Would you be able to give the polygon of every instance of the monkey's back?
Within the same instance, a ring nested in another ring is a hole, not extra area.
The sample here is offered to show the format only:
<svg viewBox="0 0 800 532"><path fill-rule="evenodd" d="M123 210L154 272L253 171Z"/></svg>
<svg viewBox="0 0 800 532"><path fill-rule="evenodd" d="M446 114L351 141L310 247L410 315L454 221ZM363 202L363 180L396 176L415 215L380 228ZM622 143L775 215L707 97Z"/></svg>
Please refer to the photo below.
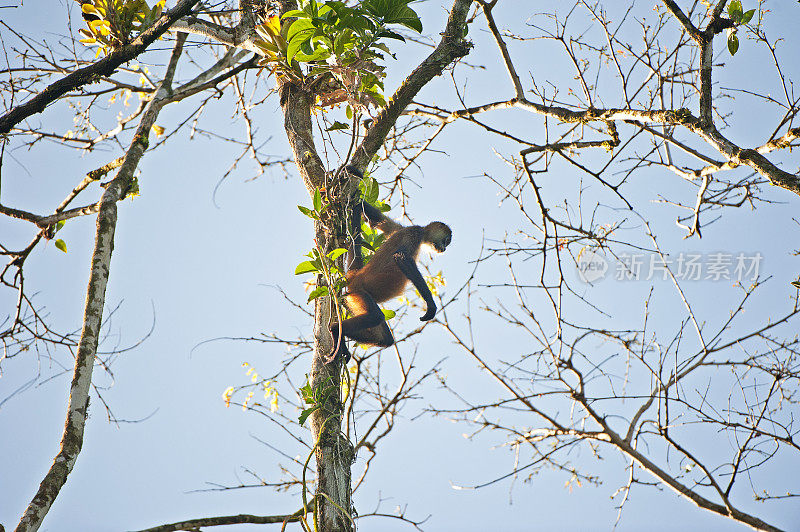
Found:
<svg viewBox="0 0 800 532"><path fill-rule="evenodd" d="M408 283L408 279L398 266L394 256L398 252L404 252L411 260L416 260L425 230L419 226L410 226L397 231L391 235L385 243L375 252L370 261L364 268L348 273L348 288L352 292L363 290L367 292L378 302L383 302L401 295Z"/></svg>

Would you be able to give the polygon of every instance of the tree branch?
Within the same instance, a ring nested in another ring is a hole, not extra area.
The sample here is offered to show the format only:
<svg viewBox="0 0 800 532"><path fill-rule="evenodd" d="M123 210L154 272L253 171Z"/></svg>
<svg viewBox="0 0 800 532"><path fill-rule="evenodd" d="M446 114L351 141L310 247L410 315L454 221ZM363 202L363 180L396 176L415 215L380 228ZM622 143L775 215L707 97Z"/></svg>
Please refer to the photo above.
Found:
<svg viewBox="0 0 800 532"><path fill-rule="evenodd" d="M183 521L154 527L138 531L139 532L169 532L189 530L190 531L198 530L202 527L218 526L238 524L263 524L286 523L299 521L304 512L302 508L293 514L285 515L261 516L246 514L227 516L200 518Z"/></svg>
<svg viewBox="0 0 800 532"><path fill-rule="evenodd" d="M43 112L47 106L67 93L81 86L92 82L102 76L110 76L122 64L134 58L145 51L152 43L168 30L173 23L181 17L189 13L193 6L197 4L199 0L181 0L173 9L165 12L155 24L143 32L131 43L112 52L102 59L86 67L77 70L48 86L27 102L11 109L0 118L0 135L9 133L12 127L27 118L37 113Z"/></svg>
<svg viewBox="0 0 800 532"><path fill-rule="evenodd" d="M381 146L399 117L417 94L430 80L439 75L454 61L468 54L472 45L463 39L463 30L472 0L455 0L440 43L428 57L420 63L395 92L385 109L381 112L367 132L364 139L356 150L351 163L358 168L363 168Z"/></svg>
<svg viewBox="0 0 800 532"><path fill-rule="evenodd" d="M239 48L259 54L263 53L254 43L252 39L248 37L242 37L246 32L236 30L240 27L233 28L229 28L207 21L193 17L185 19L179 20L172 25L171 30L184 32L197 35L204 36L226 45Z"/></svg>

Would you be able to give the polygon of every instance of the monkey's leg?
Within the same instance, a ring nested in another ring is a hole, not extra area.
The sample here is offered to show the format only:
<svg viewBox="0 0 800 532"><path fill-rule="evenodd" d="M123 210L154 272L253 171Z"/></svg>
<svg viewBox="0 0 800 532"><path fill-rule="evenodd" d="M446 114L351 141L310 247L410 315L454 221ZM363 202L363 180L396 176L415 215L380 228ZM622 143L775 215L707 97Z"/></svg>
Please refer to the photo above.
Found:
<svg viewBox="0 0 800 532"><path fill-rule="evenodd" d="M383 314L380 308L371 295L366 292L360 291L347 294L345 301L346 308L355 316L345 320L340 324L343 335L360 343L385 347L394 344L394 339ZM341 348L344 344L344 338L341 339L339 351L331 355L331 360L340 354L346 357L345 364L349 357L349 352ZM331 327L334 343L338 341L340 326L334 323Z"/></svg>
<svg viewBox="0 0 800 532"><path fill-rule="evenodd" d="M387 347L395 342L382 311L372 296L366 292L358 292L347 297L346 304L354 317L343 322L342 329L346 336L358 342L363 344Z"/></svg>
<svg viewBox="0 0 800 532"><path fill-rule="evenodd" d="M388 347L394 344L394 339L391 330L385 320L377 326L353 332L349 337L361 344L372 345L382 347Z"/></svg>
<svg viewBox="0 0 800 532"><path fill-rule="evenodd" d="M345 298L345 305L353 317L345 320L341 323L341 328L344 334L349 337L355 339L353 335L358 333L358 331L379 325L386 320L380 308L371 295L365 291L359 291L348 293Z"/></svg>
<svg viewBox="0 0 800 532"><path fill-rule="evenodd" d="M359 341L359 331L380 325L381 321L385 324L384 315L375 301L367 292L359 291L347 294L344 301L346 308L353 317L344 320L339 324L330 325L334 344L334 352L330 356L328 363L340 356L346 365L351 355L346 346L345 336ZM340 341L339 337L340 328L343 334ZM338 341L339 350L335 348Z"/></svg>

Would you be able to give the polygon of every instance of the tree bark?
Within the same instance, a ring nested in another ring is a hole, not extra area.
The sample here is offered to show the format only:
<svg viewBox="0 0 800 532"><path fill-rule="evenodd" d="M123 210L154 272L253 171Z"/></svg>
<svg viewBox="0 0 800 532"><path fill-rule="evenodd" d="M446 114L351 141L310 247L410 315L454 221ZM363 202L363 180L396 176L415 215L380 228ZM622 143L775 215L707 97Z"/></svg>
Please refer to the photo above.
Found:
<svg viewBox="0 0 800 532"><path fill-rule="evenodd" d="M329 327L332 311L332 301L327 297L316 299L315 312L315 347L309 380L316 397L321 398L321 407L311 415L311 427L315 443L316 477L317 485L313 508L307 509L314 512L319 531L353 531L350 491L351 465L354 457L351 443L341 431L343 407L341 400L341 362L325 363L333 348ZM332 193L342 187L328 187L325 170L314 144L311 111L314 95L300 87L287 83L280 88L286 134L302 179L311 196L315 190L324 188ZM315 226L316 244L323 254L343 244L336 237L336 232L316 221ZM346 219L346 215L339 212L335 205L343 203L331 194L333 219ZM325 283L324 277L320 274L317 279L318 286Z"/></svg>

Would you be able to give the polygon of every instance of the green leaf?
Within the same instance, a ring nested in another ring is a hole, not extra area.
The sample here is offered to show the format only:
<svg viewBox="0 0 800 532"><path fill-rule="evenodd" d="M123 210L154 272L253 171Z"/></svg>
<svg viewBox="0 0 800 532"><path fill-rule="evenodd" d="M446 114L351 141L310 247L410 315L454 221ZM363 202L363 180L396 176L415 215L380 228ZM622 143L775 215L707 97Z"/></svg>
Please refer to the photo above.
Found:
<svg viewBox="0 0 800 532"><path fill-rule="evenodd" d="M310 415L316 410L320 408L319 404L312 407L304 410L303 410L300 415L298 419L299 425L303 425Z"/></svg>
<svg viewBox="0 0 800 532"><path fill-rule="evenodd" d="M287 50L287 61L291 62L292 60L299 51L301 47L305 42L305 40L297 39L288 43Z"/></svg>
<svg viewBox="0 0 800 532"><path fill-rule="evenodd" d="M353 111L352 107L348 104L345 109L346 118L351 119L353 118Z"/></svg>
<svg viewBox="0 0 800 532"><path fill-rule="evenodd" d="M384 242L387 238L385 234L381 233L377 234L373 241L373 244L377 250Z"/></svg>
<svg viewBox="0 0 800 532"><path fill-rule="evenodd" d="M316 189L314 193L313 200L313 206L315 211L320 212L322 208L322 202L321 193L319 189Z"/></svg>
<svg viewBox="0 0 800 532"><path fill-rule="evenodd" d="M313 49L311 48L310 43L312 41L308 41L301 47L301 51L308 45L309 49L307 52L303 51L297 52L294 58L299 62L306 62L323 61L332 55L329 49L323 46Z"/></svg>
<svg viewBox="0 0 800 532"><path fill-rule="evenodd" d="M65 253L67 253L67 246L63 239L57 239L55 242L55 247L61 251Z"/></svg>
<svg viewBox="0 0 800 532"><path fill-rule="evenodd" d="M362 221L361 226L361 231L363 236L365 237L374 236L377 232L378 231L374 229L369 226L367 222Z"/></svg>
<svg viewBox="0 0 800 532"><path fill-rule="evenodd" d="M301 46L311 39L316 31L316 29L310 19L298 19L293 22L289 28L287 35L287 40L289 43L287 49L287 60L291 61L294 56L299 51Z"/></svg>
<svg viewBox="0 0 800 532"><path fill-rule="evenodd" d="M281 18L285 19L293 17L298 18L306 18L309 16L308 15L305 11L301 10L293 10L286 12Z"/></svg>
<svg viewBox="0 0 800 532"><path fill-rule="evenodd" d="M345 123L337 121L335 121L334 124L327 128L326 127L326 131L348 130L351 129L349 125Z"/></svg>
<svg viewBox="0 0 800 532"><path fill-rule="evenodd" d="M300 48L295 57L296 59L302 56L306 56L306 57L310 56L315 52L312 46L313 38L303 42Z"/></svg>
<svg viewBox="0 0 800 532"><path fill-rule="evenodd" d="M312 291L308 297L307 302L309 302L320 297L329 295L329 290L327 286L319 286Z"/></svg>
<svg viewBox="0 0 800 532"><path fill-rule="evenodd" d="M381 309L384 315L385 319L391 319L395 317L396 316L396 312L388 309Z"/></svg>
<svg viewBox="0 0 800 532"><path fill-rule="evenodd" d="M254 44L261 49L269 52L273 55L277 54L279 50L277 46L264 40L260 39L254 39Z"/></svg>
<svg viewBox="0 0 800 532"><path fill-rule="evenodd" d="M62 229L66 222L65 220L60 220L62 221L58 221L55 225L54 232L58 232L61 228Z"/></svg>
<svg viewBox="0 0 800 532"><path fill-rule="evenodd" d="M382 18L388 14L389 8L389 4L388 0L363 0L361 5L367 12L376 17Z"/></svg>
<svg viewBox="0 0 800 532"><path fill-rule="evenodd" d="M392 54L388 46L384 43L375 43L374 47L379 49L394 57L394 54Z"/></svg>
<svg viewBox="0 0 800 532"><path fill-rule="evenodd" d="M315 272L319 271L319 267L311 261L306 261L299 263L295 270L295 275L298 275L306 273Z"/></svg>
<svg viewBox="0 0 800 532"><path fill-rule="evenodd" d="M375 101L380 107L386 107L387 103L383 95L379 89L373 88L370 88L363 91L369 94Z"/></svg>
<svg viewBox="0 0 800 532"><path fill-rule="evenodd" d="M334 45L331 39L324 35L320 35L313 38L312 40L314 44L315 49L323 47L328 51L333 50Z"/></svg>
<svg viewBox="0 0 800 532"><path fill-rule="evenodd" d="M733 33L729 35L727 43L729 52L733 56L738 51L739 45L739 41L737 35Z"/></svg>
<svg viewBox="0 0 800 532"><path fill-rule="evenodd" d="M347 49L351 48L355 42L355 38L353 30L348 27L345 27L335 36L333 50L338 55L342 55Z"/></svg>
<svg viewBox="0 0 800 532"><path fill-rule="evenodd" d="M406 5L402 5L392 9L389 15L383 21L388 24L400 24L421 34L423 28L420 18L414 10Z"/></svg>
<svg viewBox="0 0 800 532"><path fill-rule="evenodd" d="M318 217L316 213L310 209L306 207L298 205L298 209L305 215L313 219L318 219Z"/></svg>
<svg viewBox="0 0 800 532"><path fill-rule="evenodd" d="M365 195L364 200L371 204L376 202L378 198L380 192L378 182L373 178L371 177L365 180L369 183L365 188Z"/></svg>
<svg viewBox="0 0 800 532"><path fill-rule="evenodd" d="M351 17L347 17L342 22L345 26L353 30L363 37L365 36L366 32L375 30L375 24L368 18L359 14L355 14Z"/></svg>
<svg viewBox="0 0 800 532"><path fill-rule="evenodd" d="M302 397L305 404L315 404L316 402L313 395L313 390L308 380L305 385L300 388L301 397Z"/></svg>
<svg viewBox="0 0 800 532"><path fill-rule="evenodd" d="M738 22L741 20L742 14L743 9L740 0L732 0L728 6L728 14L734 21Z"/></svg>
<svg viewBox="0 0 800 532"><path fill-rule="evenodd" d="M312 63L325 60L331 56L332 54L326 50L320 49L312 53L297 52L294 56L294 60L298 61L300 63Z"/></svg>
<svg viewBox="0 0 800 532"><path fill-rule="evenodd" d="M744 12L741 18L740 23L741 24L746 24L750 22L750 21L753 17L756 10L755 9L751 9L746 12Z"/></svg>
<svg viewBox="0 0 800 532"><path fill-rule="evenodd" d="M343 248L336 248L328 253L327 255L331 260L335 260L339 257L347 252L347 249Z"/></svg>
<svg viewBox="0 0 800 532"><path fill-rule="evenodd" d="M405 38L402 36L396 33L389 30L382 30L376 35L380 38L386 37L404 42L405 42Z"/></svg>
<svg viewBox="0 0 800 532"><path fill-rule="evenodd" d="M352 10L346 6L345 2L334 0L330 0L325 3L335 12L340 15L352 12Z"/></svg>

